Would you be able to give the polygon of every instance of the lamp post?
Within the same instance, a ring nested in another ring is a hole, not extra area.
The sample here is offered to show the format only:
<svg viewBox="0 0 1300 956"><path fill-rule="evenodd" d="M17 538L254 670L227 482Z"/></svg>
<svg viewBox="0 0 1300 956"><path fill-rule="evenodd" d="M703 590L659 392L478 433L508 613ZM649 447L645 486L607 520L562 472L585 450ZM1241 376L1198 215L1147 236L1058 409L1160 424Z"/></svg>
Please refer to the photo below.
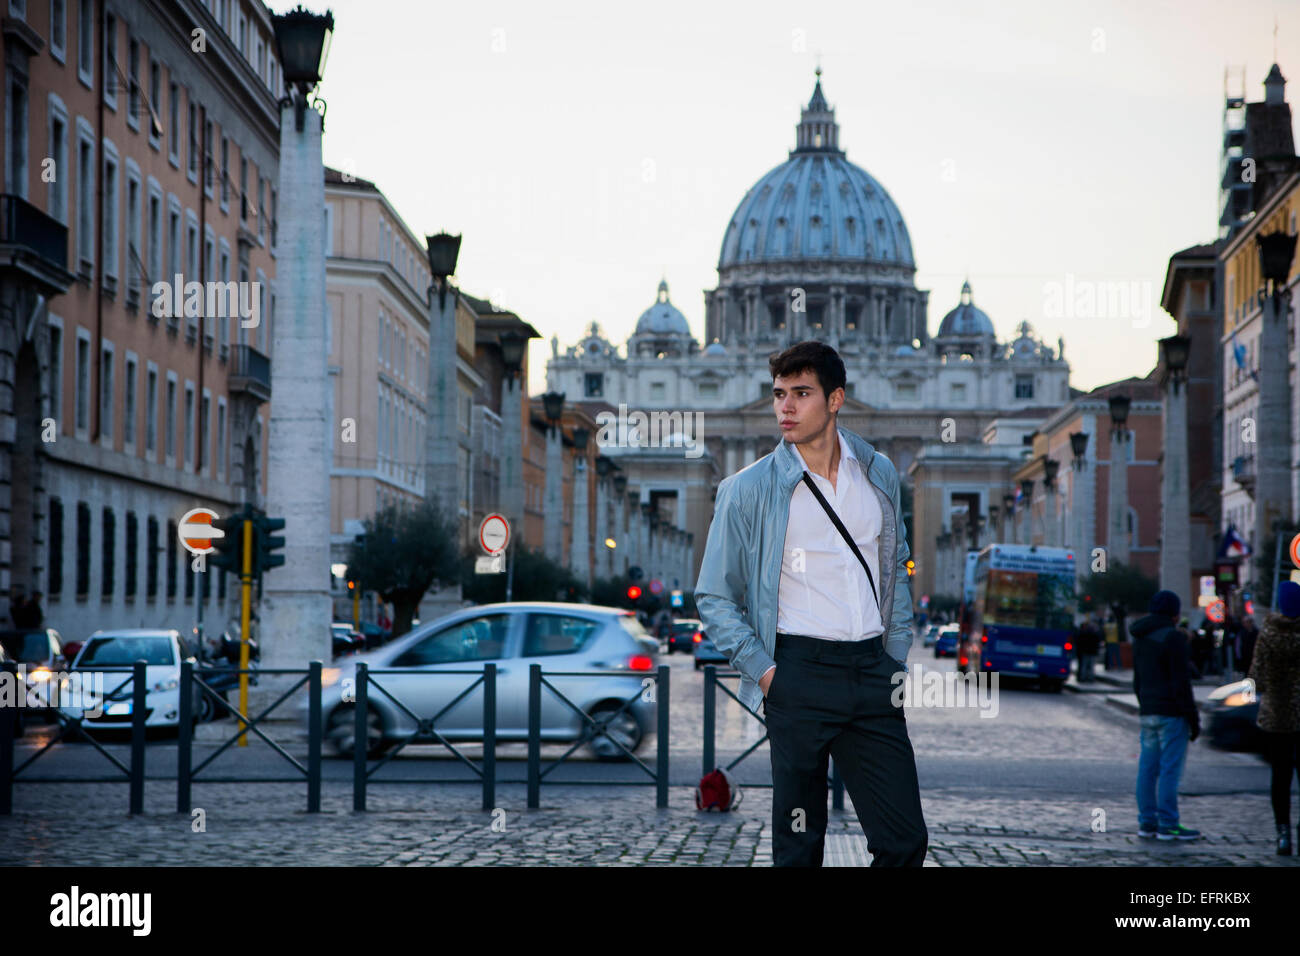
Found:
<svg viewBox="0 0 1300 956"><path fill-rule="evenodd" d="M1190 509L1188 479L1186 371L1189 357L1190 337L1175 335L1159 340L1165 371L1162 382L1164 407L1163 424L1163 456L1161 496L1160 587L1177 593L1183 606L1190 606Z"/></svg>
<svg viewBox="0 0 1300 956"><path fill-rule="evenodd" d="M503 370L500 401L502 425L502 483L500 487L499 504L511 526L506 585L506 602L513 600L514 551L517 540L524 532L524 491L521 468L523 435L521 390L523 381L523 361L527 345L527 337L515 331L506 331L499 338Z"/></svg>
<svg viewBox="0 0 1300 956"><path fill-rule="evenodd" d="M1108 562L1128 563L1130 559L1128 520L1127 464L1129 436L1126 425L1132 399L1128 395L1112 394L1108 402L1112 422L1109 466L1110 470L1108 493Z"/></svg>
<svg viewBox="0 0 1300 956"><path fill-rule="evenodd" d="M1086 432L1070 433L1071 448L1073 456L1071 464L1073 472L1070 514L1072 521L1071 539L1068 543L1076 551L1076 577L1081 583L1084 569L1090 567L1091 539L1095 490L1095 486L1087 467L1086 451L1089 437Z"/></svg>
<svg viewBox="0 0 1300 956"><path fill-rule="evenodd" d="M440 508L459 527L459 430L457 413L459 401L455 317L456 295L451 295L449 303L450 277L455 273L462 237L440 233L426 237L427 259L433 280L426 294L426 303L429 339L426 396L429 423L426 430L424 497Z"/></svg>
<svg viewBox="0 0 1300 956"><path fill-rule="evenodd" d="M1021 502L1024 510L1024 514L1021 531L1023 545L1028 545L1032 543L1032 503L1034 483L1032 479L1023 479L1019 482L1022 495Z"/></svg>
<svg viewBox="0 0 1300 956"><path fill-rule="evenodd" d="M569 565L575 576L591 590L591 562L590 558L591 540L589 529L587 448L590 434L586 427L574 427L572 434L575 452L574 467L573 517Z"/></svg>
<svg viewBox="0 0 1300 956"><path fill-rule="evenodd" d="M1045 492L1044 545L1053 547L1060 545L1059 536L1057 506L1057 492L1056 483L1059 471L1059 461L1045 454L1043 462L1044 472L1042 480Z"/></svg>
<svg viewBox="0 0 1300 956"><path fill-rule="evenodd" d="M324 174L322 155L323 102L313 98L327 55L334 22L330 13L317 15L300 8L272 19L288 94L279 102L280 255L276 278L280 312L273 326L272 402L269 421L267 513L285 520L284 566L267 576L259 611L261 664L270 669L302 668L308 660L331 660L329 626L333 618L328 571L330 548L330 475L334 442L333 385L328 370L325 287ZM283 680L268 674L259 683L252 704L284 693Z"/></svg>
<svg viewBox="0 0 1300 956"><path fill-rule="evenodd" d="M1262 285L1256 295L1262 311L1258 350L1259 357L1258 376L1259 403L1255 452L1257 467L1255 494L1255 527L1254 548L1261 549L1278 522L1290 521L1291 514L1291 413L1290 409L1288 303L1286 289L1296 245L1296 236L1276 232L1257 237Z"/></svg>
<svg viewBox="0 0 1300 956"><path fill-rule="evenodd" d="M565 394L551 390L542 396L544 412L549 424L547 430L546 472L544 530L544 550L547 557L557 563L562 563L563 525L562 486L563 469L562 446L563 439L561 423Z"/></svg>
<svg viewBox="0 0 1300 956"><path fill-rule="evenodd" d="M614 498L614 514L616 547L612 555L611 576L621 576L626 570L630 544L626 502L627 475L620 470L613 478Z"/></svg>

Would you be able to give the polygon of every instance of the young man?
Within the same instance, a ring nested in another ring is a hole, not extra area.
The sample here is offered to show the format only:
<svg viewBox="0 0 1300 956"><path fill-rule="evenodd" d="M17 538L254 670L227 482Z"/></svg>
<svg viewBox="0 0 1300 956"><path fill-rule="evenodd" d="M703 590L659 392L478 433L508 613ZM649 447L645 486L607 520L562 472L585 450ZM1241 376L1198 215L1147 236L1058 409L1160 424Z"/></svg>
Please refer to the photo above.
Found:
<svg viewBox="0 0 1300 956"><path fill-rule="evenodd" d="M1197 739L1201 729L1190 681L1187 633L1177 627L1180 599L1176 593L1162 589L1151 598L1148 614L1129 627L1134 640L1134 691L1138 699L1141 729L1137 790L1139 837L1166 840L1192 840L1200 836L1199 831L1180 826L1177 795L1189 741Z"/></svg>
<svg viewBox="0 0 1300 956"><path fill-rule="evenodd" d="M902 710L892 699L912 641L912 601L906 563L910 555L900 511L898 474L891 462L860 437L835 425L845 398L846 368L834 348L806 340L772 358L773 408L783 439L773 452L721 482L694 598L710 638L742 675L738 697L752 712L762 700L770 742L773 782L773 863L778 866L821 866L826 828L828 755L833 755L845 782L876 865L922 866L928 846L914 758ZM818 492L852 538L857 555L818 499Z"/></svg>

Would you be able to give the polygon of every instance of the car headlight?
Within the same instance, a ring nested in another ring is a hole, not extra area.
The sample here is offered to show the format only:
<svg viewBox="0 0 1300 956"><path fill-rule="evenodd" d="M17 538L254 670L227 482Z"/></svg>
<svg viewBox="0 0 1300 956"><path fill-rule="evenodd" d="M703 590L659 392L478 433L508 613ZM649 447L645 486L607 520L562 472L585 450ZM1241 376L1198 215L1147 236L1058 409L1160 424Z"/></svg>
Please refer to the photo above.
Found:
<svg viewBox="0 0 1300 956"><path fill-rule="evenodd" d="M29 672L28 675L28 680L32 682L42 682L49 681L52 676L51 671L47 668L41 667Z"/></svg>
<svg viewBox="0 0 1300 956"><path fill-rule="evenodd" d="M326 688L338 683L341 677L341 669L333 667L322 668L321 675L321 680L322 688Z"/></svg>
<svg viewBox="0 0 1300 956"><path fill-rule="evenodd" d="M178 679L172 679L162 680L154 684L152 688L153 692L162 692L176 689L179 685Z"/></svg>

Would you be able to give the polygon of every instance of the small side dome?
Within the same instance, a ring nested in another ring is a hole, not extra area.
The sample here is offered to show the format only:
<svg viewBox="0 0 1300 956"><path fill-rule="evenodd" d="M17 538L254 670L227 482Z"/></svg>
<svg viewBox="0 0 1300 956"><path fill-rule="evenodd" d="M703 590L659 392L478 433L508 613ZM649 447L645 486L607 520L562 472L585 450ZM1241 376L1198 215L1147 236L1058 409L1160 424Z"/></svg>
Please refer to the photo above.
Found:
<svg viewBox="0 0 1300 956"><path fill-rule="evenodd" d="M717 338L704 349L703 354L706 357L724 357L728 354L725 348Z"/></svg>
<svg viewBox="0 0 1300 956"><path fill-rule="evenodd" d="M675 334L690 335L689 324L684 315L670 302L667 281L663 279L659 285L656 302L642 314L637 323L634 334L649 334L654 335Z"/></svg>

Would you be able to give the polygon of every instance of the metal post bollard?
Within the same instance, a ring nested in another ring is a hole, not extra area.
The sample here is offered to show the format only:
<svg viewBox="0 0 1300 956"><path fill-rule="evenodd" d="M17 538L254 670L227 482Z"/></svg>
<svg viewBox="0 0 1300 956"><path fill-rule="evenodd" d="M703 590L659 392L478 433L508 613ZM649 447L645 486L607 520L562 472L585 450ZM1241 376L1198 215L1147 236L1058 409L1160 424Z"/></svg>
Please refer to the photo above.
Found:
<svg viewBox="0 0 1300 956"><path fill-rule="evenodd" d="M702 775L708 775L715 767L715 731L716 709L716 666L708 663L704 669L703 728L703 766Z"/></svg>
<svg viewBox="0 0 1300 956"><path fill-rule="evenodd" d="M145 767L146 720L145 709L147 691L146 680L146 662L142 659L136 661L133 666L131 752L130 777L130 814L143 814Z"/></svg>
<svg viewBox="0 0 1300 956"><path fill-rule="evenodd" d="M322 661L314 660L309 663L309 676L308 689L309 693L308 744L308 813L320 813L322 740Z"/></svg>
<svg viewBox="0 0 1300 956"><path fill-rule="evenodd" d="M539 806L540 774L540 731L541 665L531 664L529 670L528 738L527 797L527 808L536 810Z"/></svg>
<svg viewBox="0 0 1300 956"><path fill-rule="evenodd" d="M356 672L354 738L354 783L353 806L354 811L366 811L366 788L367 776L366 772L368 736L367 730L368 690L368 664L364 661L357 664Z"/></svg>
<svg viewBox="0 0 1300 956"><path fill-rule="evenodd" d="M656 775L656 805L660 810L668 807L669 748L670 684L669 678L670 670L667 664L658 667L657 706L658 726L657 741L658 757Z"/></svg>
<svg viewBox="0 0 1300 956"><path fill-rule="evenodd" d="M0 707L0 815L11 815L14 759L14 741L18 716L17 707ZM5 674L12 687L16 685L16 664L11 661L0 662L0 673Z"/></svg>
<svg viewBox="0 0 1300 956"><path fill-rule="evenodd" d="M484 665L483 683L484 715L483 763L482 780L482 809L486 811L495 809L495 791L496 703L496 690L497 664L489 662Z"/></svg>
<svg viewBox="0 0 1300 956"><path fill-rule="evenodd" d="M192 690L194 686L194 667L190 661L186 660L181 662L177 755L177 813L189 813L192 808L192 747L193 735Z"/></svg>

